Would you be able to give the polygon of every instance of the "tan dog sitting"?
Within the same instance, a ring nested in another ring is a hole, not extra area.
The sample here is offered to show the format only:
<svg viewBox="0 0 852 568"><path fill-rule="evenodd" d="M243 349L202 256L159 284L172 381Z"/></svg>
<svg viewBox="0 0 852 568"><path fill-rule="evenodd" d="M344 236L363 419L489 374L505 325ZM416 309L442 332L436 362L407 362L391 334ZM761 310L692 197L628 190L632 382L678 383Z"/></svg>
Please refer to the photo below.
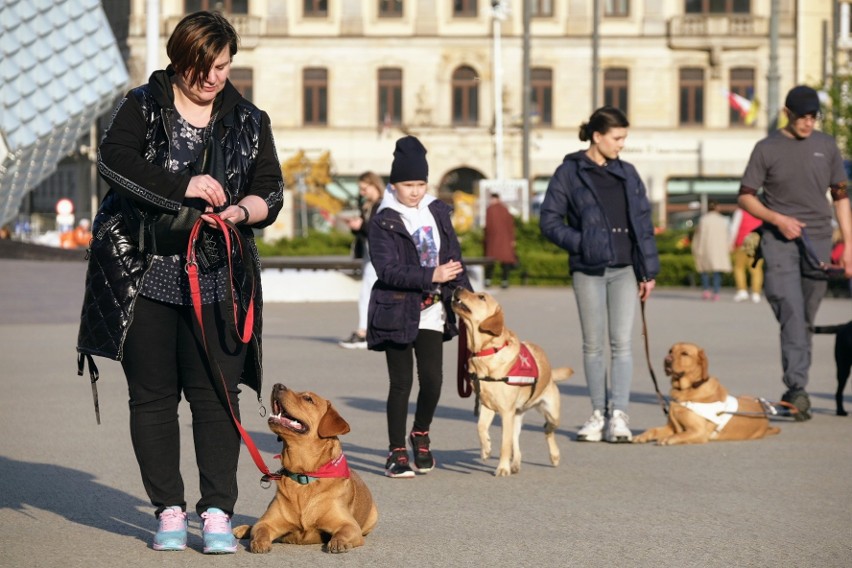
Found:
<svg viewBox="0 0 852 568"><path fill-rule="evenodd" d="M573 370L566 367L552 370L544 351L535 344L519 341L515 333L505 327L503 312L499 304L490 294L472 292L458 287L454 293L452 309L465 323L467 330L467 347L472 355L468 364L469 371L473 376L474 384L482 404L478 425L482 459L487 459L491 452L491 443L488 431L496 412L501 417L502 435L499 464L495 472L495 476L506 476L519 471L521 463L519 441L524 412L534 408L544 415L546 422L544 429L552 465L559 465L560 453L555 441L555 432L560 422L560 396L555 381L566 379L573 374ZM530 369L537 369L537 373L525 373Z"/></svg>
<svg viewBox="0 0 852 568"><path fill-rule="evenodd" d="M349 425L327 400L311 392L293 392L280 383L273 387L271 398L272 415L268 421L269 427L283 442L281 479L277 481L277 492L266 511L254 526L243 525L233 529L233 534L240 539L251 537L250 551L257 553L270 552L273 540L294 544L318 544L327 541L327 550L332 553L345 552L364 544L364 538L376 525L378 514L370 491L356 472L349 470L338 437L351 431Z"/></svg>
<svg viewBox="0 0 852 568"><path fill-rule="evenodd" d="M715 377L709 376L707 356L702 348L690 343L675 343L665 359L665 373L672 378L671 402L667 425L650 429L633 439L634 444L655 441L660 445L693 444L729 440L749 440L779 433L779 428L770 426L764 407L759 400L752 397L732 397Z"/></svg>

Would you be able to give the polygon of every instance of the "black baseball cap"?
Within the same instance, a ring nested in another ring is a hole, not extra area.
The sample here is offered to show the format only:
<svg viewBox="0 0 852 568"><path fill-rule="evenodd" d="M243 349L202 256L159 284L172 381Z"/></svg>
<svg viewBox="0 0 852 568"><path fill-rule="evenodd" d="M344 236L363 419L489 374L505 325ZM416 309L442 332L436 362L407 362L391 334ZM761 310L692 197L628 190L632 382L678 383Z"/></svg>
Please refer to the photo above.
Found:
<svg viewBox="0 0 852 568"><path fill-rule="evenodd" d="M800 85L791 89L786 96L785 105L791 112L797 116L804 116L810 114L817 114L820 110L820 103L818 93L812 88L804 85Z"/></svg>

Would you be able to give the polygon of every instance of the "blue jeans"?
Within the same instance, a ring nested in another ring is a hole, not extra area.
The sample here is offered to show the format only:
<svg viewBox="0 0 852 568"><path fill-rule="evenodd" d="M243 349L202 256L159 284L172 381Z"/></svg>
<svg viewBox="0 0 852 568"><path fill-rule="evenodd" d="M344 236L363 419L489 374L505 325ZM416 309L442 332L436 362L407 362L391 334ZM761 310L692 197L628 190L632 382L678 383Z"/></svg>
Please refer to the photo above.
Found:
<svg viewBox="0 0 852 568"><path fill-rule="evenodd" d="M720 290L722 277L721 272L701 272L700 277L703 291L709 291L711 284L711 274L712 276L712 290L714 294L719 294Z"/></svg>
<svg viewBox="0 0 852 568"><path fill-rule="evenodd" d="M607 396L606 371L603 353L607 327L611 358L611 374L612 380L611 405L614 410L627 411L633 370L633 364L631 340L638 295L638 287L632 266L617 268L607 268L603 276L595 276L577 272L573 273L573 286L579 313L583 339L583 365L593 409L605 413Z"/></svg>

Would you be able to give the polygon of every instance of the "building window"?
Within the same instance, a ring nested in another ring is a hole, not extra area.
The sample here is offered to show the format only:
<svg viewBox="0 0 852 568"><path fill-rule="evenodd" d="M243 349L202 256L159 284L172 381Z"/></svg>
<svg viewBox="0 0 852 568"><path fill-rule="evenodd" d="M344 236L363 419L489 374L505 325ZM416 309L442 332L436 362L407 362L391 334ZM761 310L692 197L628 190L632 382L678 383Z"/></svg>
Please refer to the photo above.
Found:
<svg viewBox="0 0 852 568"><path fill-rule="evenodd" d="M304 107L303 118L305 125L328 125L328 120L327 112L328 106L328 74L326 69L322 68L307 68L303 70L303 103Z"/></svg>
<svg viewBox="0 0 852 568"><path fill-rule="evenodd" d="M626 115L628 115L629 107L628 108L629 78L628 70L623 68L611 68L604 71L603 85L604 99L604 104L618 108Z"/></svg>
<svg viewBox="0 0 852 568"><path fill-rule="evenodd" d="M553 87L552 70L548 68L532 68L530 79L532 105L538 119L537 124L550 127L553 123L552 95Z"/></svg>
<svg viewBox="0 0 852 568"><path fill-rule="evenodd" d="M453 0L453 17L477 17L477 0Z"/></svg>
<svg viewBox="0 0 852 568"><path fill-rule="evenodd" d="M527 0L532 2L532 11L531 13L532 17L553 17L553 0Z"/></svg>
<svg viewBox="0 0 852 568"><path fill-rule="evenodd" d="M685 0L685 13L690 14L747 14L751 13L750 6L750 0Z"/></svg>
<svg viewBox="0 0 852 568"><path fill-rule="evenodd" d="M379 17L386 18L400 18L404 15L403 4L403 0L379 0Z"/></svg>
<svg viewBox="0 0 852 568"><path fill-rule="evenodd" d="M184 12L187 14L203 10L208 11L218 11L233 14L248 14L248 0L185 0L184 5Z"/></svg>
<svg viewBox="0 0 852 568"><path fill-rule="evenodd" d="M477 73L471 67L463 66L455 70L452 76L452 121L454 126L476 126L478 122L478 93L479 79Z"/></svg>
<svg viewBox="0 0 852 568"><path fill-rule="evenodd" d="M700 68L684 68L680 70L679 83L679 103L680 107L679 122L682 125L699 125L703 124L704 98L704 70Z"/></svg>
<svg viewBox="0 0 852 568"><path fill-rule="evenodd" d="M378 70L378 117L379 123L384 127L397 126L402 123L402 70L397 68L383 68Z"/></svg>
<svg viewBox="0 0 852 568"><path fill-rule="evenodd" d="M606 0L604 8L604 16L609 17L628 17L630 14L630 0Z"/></svg>
<svg viewBox="0 0 852 568"><path fill-rule="evenodd" d="M303 0L304 4L304 17L328 17L328 0Z"/></svg>
<svg viewBox="0 0 852 568"><path fill-rule="evenodd" d="M232 67L230 73L229 79L232 84L240 93L244 98L250 101L253 101L253 71L249 68L236 68Z"/></svg>
<svg viewBox="0 0 852 568"><path fill-rule="evenodd" d="M731 93L738 95L744 99L754 104L753 100L755 88L755 73L754 69L748 68L735 68L730 70L730 82L729 89ZM733 126L751 126L754 122L754 112L749 112L752 108L744 109L736 109L733 104L730 105L730 124Z"/></svg>

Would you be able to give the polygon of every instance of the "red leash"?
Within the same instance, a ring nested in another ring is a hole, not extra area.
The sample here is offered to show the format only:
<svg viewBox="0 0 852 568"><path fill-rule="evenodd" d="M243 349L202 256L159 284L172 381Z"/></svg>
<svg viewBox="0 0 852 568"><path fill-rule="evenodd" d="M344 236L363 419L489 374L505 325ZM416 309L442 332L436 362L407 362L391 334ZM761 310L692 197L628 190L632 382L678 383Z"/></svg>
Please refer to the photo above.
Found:
<svg viewBox="0 0 852 568"><path fill-rule="evenodd" d="M201 231L206 225L204 220L198 219L194 225L190 235L187 251L186 271L189 277L190 288L193 308L203 341L204 347L215 373L219 375L223 388L223 395L226 401L233 421L254 462L263 475L262 481L281 479L281 476L270 472L249 434L243 427L234 412L228 392L226 380L217 362L211 357L203 324L201 296L196 249L196 245ZM245 345L250 341L254 322L254 282L251 283L251 294L241 332L239 322L239 302L233 291L233 283L234 272L231 251L232 240L231 235L236 236L234 241L238 246L238 253L242 257L244 253L242 240L239 231L233 223L221 219L218 215L209 214L223 234L229 270L229 289L233 306L236 337Z"/></svg>

